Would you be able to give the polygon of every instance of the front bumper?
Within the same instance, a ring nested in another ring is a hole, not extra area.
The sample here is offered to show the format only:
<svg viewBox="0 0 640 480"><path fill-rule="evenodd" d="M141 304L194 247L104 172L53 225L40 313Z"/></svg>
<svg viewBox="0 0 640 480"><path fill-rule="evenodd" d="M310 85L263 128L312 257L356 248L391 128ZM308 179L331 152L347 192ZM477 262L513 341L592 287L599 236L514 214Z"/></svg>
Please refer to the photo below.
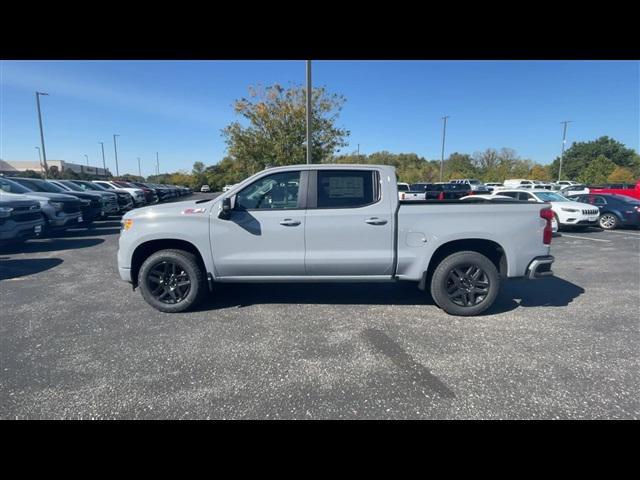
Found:
<svg viewBox="0 0 640 480"><path fill-rule="evenodd" d="M554 275L552 269L551 271L551 266L555 259L553 256L549 255L547 256L543 256L537 257L531 262L527 268L526 273L527 278L533 279L541 278Z"/></svg>
<svg viewBox="0 0 640 480"><path fill-rule="evenodd" d="M49 227L54 228L66 228L76 224L81 224L77 221L82 215L81 211L76 213L57 213L53 218L49 217L48 222Z"/></svg>
<svg viewBox="0 0 640 480"><path fill-rule="evenodd" d="M0 240L12 240L34 238L40 235L44 226L44 219L41 218L36 220L24 222L16 222L12 220L6 222L0 226Z"/></svg>

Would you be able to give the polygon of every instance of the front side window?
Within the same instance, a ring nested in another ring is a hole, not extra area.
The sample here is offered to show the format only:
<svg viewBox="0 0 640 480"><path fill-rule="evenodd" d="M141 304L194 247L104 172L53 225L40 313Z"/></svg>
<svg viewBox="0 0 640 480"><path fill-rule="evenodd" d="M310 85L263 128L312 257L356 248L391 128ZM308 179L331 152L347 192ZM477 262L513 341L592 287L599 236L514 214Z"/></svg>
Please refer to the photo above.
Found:
<svg viewBox="0 0 640 480"><path fill-rule="evenodd" d="M236 197L235 208L242 210L269 209L295 209L298 205L298 196L300 180L300 171L278 173L261 178L239 192Z"/></svg>
<svg viewBox="0 0 640 480"><path fill-rule="evenodd" d="M317 189L318 193L317 204L317 208L355 208L371 204L378 200L377 189L373 178L378 176L372 171L344 170L318 170L317 175Z"/></svg>

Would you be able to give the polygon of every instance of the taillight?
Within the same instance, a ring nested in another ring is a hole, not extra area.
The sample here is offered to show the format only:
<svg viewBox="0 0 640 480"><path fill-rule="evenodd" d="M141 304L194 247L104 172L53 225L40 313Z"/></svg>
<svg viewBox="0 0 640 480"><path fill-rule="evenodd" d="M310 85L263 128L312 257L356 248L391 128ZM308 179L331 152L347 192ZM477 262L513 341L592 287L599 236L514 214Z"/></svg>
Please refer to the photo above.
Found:
<svg viewBox="0 0 640 480"><path fill-rule="evenodd" d="M552 220L554 217L553 211L550 208L540 209L540 217L546 220L546 224L543 231L543 243L548 246L551 242L552 236Z"/></svg>
<svg viewBox="0 0 640 480"><path fill-rule="evenodd" d="M437 199L439 200L443 200L444 198L444 192L440 192Z"/></svg>
<svg viewBox="0 0 640 480"><path fill-rule="evenodd" d="M403 192L401 195L401 200L404 200L405 199L405 195Z"/></svg>
<svg viewBox="0 0 640 480"><path fill-rule="evenodd" d="M477 193L473 190L472 189L469 193L469 195L474 195Z"/></svg>

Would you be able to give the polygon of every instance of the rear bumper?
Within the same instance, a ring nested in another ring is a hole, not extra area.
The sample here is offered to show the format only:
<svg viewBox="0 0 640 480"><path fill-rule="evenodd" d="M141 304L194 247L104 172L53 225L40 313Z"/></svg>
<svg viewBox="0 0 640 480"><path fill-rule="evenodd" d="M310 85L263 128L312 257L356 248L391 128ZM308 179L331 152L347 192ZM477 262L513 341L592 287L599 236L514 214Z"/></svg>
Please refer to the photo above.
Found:
<svg viewBox="0 0 640 480"><path fill-rule="evenodd" d="M551 266L555 259L550 255L546 256L537 257L531 262L527 268L526 273L527 278L533 279L541 278L554 275L552 269L551 271Z"/></svg>

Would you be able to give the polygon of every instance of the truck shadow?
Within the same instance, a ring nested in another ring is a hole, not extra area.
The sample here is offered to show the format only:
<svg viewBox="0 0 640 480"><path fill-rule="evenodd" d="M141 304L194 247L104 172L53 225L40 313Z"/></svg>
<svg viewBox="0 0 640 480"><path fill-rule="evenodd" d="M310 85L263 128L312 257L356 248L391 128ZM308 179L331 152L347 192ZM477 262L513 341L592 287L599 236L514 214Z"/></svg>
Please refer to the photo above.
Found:
<svg viewBox="0 0 640 480"><path fill-rule="evenodd" d="M244 307L257 304L279 304L380 305L435 305L430 294L419 290L414 282L399 282L394 283L308 283L216 284L214 292L195 310L200 311L236 307ZM504 281L499 295L494 304L485 314L489 315L507 312L519 307L566 306L586 290L557 276L533 281L517 280Z"/></svg>
<svg viewBox="0 0 640 480"><path fill-rule="evenodd" d="M0 281L30 275L48 270L57 266L63 262L63 260L58 258L30 259L12 259L0 258Z"/></svg>
<svg viewBox="0 0 640 480"><path fill-rule="evenodd" d="M10 254L25 253L38 253L92 247L104 242L104 240L99 238L83 239L43 238L45 239L31 240L24 243L5 246L0 248L0 253Z"/></svg>

